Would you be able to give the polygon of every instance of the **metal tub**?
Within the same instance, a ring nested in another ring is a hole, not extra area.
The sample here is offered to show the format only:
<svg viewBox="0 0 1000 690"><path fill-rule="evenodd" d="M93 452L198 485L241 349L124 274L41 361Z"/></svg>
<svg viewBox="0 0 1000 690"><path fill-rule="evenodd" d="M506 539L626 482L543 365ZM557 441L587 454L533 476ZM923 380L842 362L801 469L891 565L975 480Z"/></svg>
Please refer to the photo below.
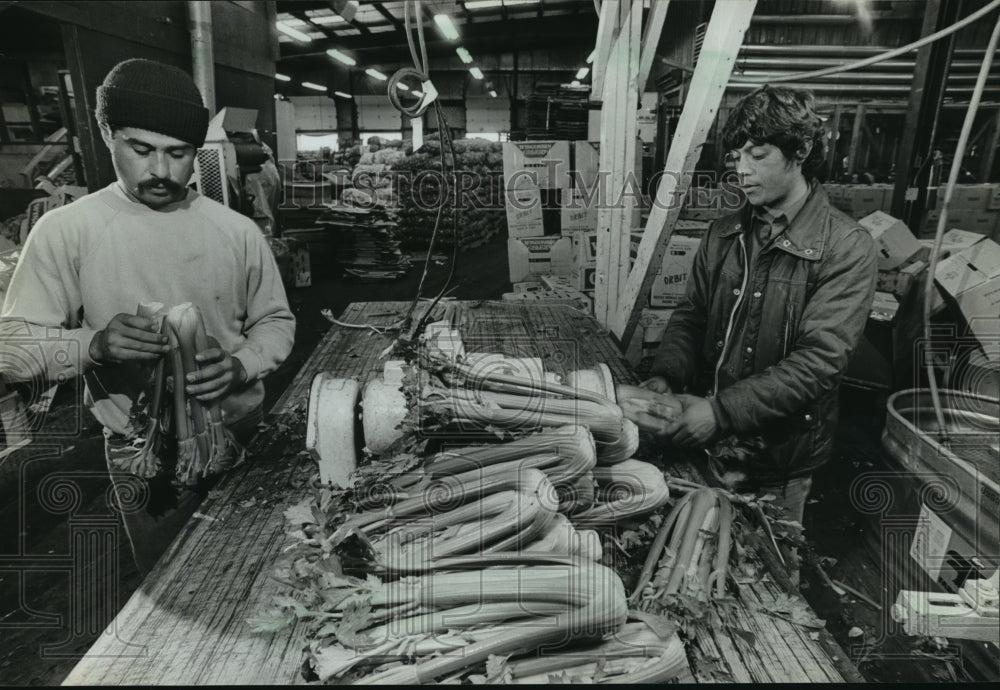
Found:
<svg viewBox="0 0 1000 690"><path fill-rule="evenodd" d="M937 432L938 425L929 389L910 389L895 393L888 400L886 421L882 442L892 460L909 473L921 487L921 495L929 498L928 505L977 551L977 555L988 561L995 560L1000 552L1000 418L1000 400L972 393L947 389L939 391L948 436L942 440Z"/></svg>

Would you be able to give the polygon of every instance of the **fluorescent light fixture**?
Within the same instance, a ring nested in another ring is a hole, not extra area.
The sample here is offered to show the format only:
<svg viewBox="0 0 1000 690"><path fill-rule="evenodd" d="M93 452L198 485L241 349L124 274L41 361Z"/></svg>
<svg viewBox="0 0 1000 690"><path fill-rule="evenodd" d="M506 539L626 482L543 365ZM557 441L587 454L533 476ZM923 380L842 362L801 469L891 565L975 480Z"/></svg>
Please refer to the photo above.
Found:
<svg viewBox="0 0 1000 690"><path fill-rule="evenodd" d="M291 80L291 77L287 75L279 73L276 73L275 76L276 79L283 82L287 82Z"/></svg>
<svg viewBox="0 0 1000 690"><path fill-rule="evenodd" d="M451 40L455 40L459 38L459 34L449 15L445 14L434 14L434 19L437 24L440 31L445 38Z"/></svg>
<svg viewBox="0 0 1000 690"><path fill-rule="evenodd" d="M461 59L463 63L468 64L472 63L473 59L471 55L468 50L463 47L456 48L456 52Z"/></svg>
<svg viewBox="0 0 1000 690"><path fill-rule="evenodd" d="M580 80L584 79L589 73L590 69L585 67L579 69L575 75L575 79Z"/></svg>
<svg viewBox="0 0 1000 690"><path fill-rule="evenodd" d="M308 88L315 90L324 92L327 91L327 87L313 83L309 82L302 82L302 86Z"/></svg>
<svg viewBox="0 0 1000 690"><path fill-rule="evenodd" d="M594 61L596 54L596 49L590 53L586 59L586 64L590 64Z"/></svg>
<svg viewBox="0 0 1000 690"><path fill-rule="evenodd" d="M336 49L331 49L326 51L329 56L348 66L352 66L356 65L356 60Z"/></svg>
<svg viewBox="0 0 1000 690"><path fill-rule="evenodd" d="M502 6L502 4L511 7L519 5L533 4L537 4L540 0L465 0L464 5L467 10L483 9Z"/></svg>
<svg viewBox="0 0 1000 690"><path fill-rule="evenodd" d="M498 97L497 92L494 90L490 90L489 93L491 97L496 98Z"/></svg>
<svg viewBox="0 0 1000 690"><path fill-rule="evenodd" d="M339 91L335 91L334 94L343 98L351 99L352 97L351 95L344 92Z"/></svg>
<svg viewBox="0 0 1000 690"><path fill-rule="evenodd" d="M328 25L346 22L343 18L338 15L332 14L333 15L314 16L310 18L313 23L319 25Z"/></svg>
<svg viewBox="0 0 1000 690"><path fill-rule="evenodd" d="M484 78L484 76L482 72L479 68L474 66L474 67L469 68L471 75L475 78L480 80Z"/></svg>
<svg viewBox="0 0 1000 690"><path fill-rule="evenodd" d="M296 40L304 42L309 42L313 39L304 33L287 25L281 21L276 22L276 26L279 31Z"/></svg>
<svg viewBox="0 0 1000 690"><path fill-rule="evenodd" d="M409 89L410 88L403 83L399 81L396 85L397 88L404 91L408 91Z"/></svg>
<svg viewBox="0 0 1000 690"><path fill-rule="evenodd" d="M386 75L379 71L373 68L365 69L365 73L374 78L378 80L384 81L388 79Z"/></svg>

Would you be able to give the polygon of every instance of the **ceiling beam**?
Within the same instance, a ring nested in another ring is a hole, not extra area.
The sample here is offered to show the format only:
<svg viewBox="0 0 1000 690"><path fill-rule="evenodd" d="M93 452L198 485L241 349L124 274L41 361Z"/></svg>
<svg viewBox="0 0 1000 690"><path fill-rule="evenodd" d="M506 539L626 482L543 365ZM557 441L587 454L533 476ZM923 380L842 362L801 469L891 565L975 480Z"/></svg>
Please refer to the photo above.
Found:
<svg viewBox="0 0 1000 690"><path fill-rule="evenodd" d="M382 2L378 1L373 3L373 7L385 18L396 27L397 30L404 30L406 25L385 8Z"/></svg>
<svg viewBox="0 0 1000 690"><path fill-rule="evenodd" d="M326 26L314 23L309 16L305 14L305 11L301 10L290 11L290 13L293 17L304 22L309 26L322 32L327 39L336 39L337 35L331 32Z"/></svg>
<svg viewBox="0 0 1000 690"><path fill-rule="evenodd" d="M585 37L588 44L598 28L596 14L574 21L574 31L568 32L565 18L561 16L512 20L508 23L501 21L479 22L462 26L462 43L472 45L505 36L512 30L516 31L519 39L548 39L559 38L561 44L575 36ZM348 36L331 39L316 40L304 45L281 44L281 60L303 57L323 55L327 49L333 48L361 53L377 52L390 48L406 48L406 39L402 32L385 32L368 36ZM442 38L437 31L424 31L428 48L444 46L451 52L455 43Z"/></svg>

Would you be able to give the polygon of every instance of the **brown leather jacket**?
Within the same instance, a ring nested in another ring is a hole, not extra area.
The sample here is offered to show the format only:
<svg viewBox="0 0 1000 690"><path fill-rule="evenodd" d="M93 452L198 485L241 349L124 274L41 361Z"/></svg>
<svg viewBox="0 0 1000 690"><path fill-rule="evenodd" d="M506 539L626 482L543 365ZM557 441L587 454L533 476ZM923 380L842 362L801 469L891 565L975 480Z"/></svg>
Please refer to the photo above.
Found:
<svg viewBox="0 0 1000 690"><path fill-rule="evenodd" d="M874 295L877 268L874 244L870 234L845 214L831 206L824 188L813 180L808 200L786 229L754 256L755 269L748 272L749 227L752 209L747 204L741 211L714 222L697 251L684 298L671 317L651 371L666 378L672 389L710 397L724 437L733 436L763 447L744 467L752 479L764 483L805 475L829 459L838 415L839 383L864 329Z"/></svg>

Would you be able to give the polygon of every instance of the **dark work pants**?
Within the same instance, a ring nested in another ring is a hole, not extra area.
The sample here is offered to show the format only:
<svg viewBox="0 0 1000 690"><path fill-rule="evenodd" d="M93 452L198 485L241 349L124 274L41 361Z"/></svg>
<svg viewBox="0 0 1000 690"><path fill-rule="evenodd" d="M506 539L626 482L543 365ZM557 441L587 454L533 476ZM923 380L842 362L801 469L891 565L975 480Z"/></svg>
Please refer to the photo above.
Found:
<svg viewBox="0 0 1000 690"><path fill-rule="evenodd" d="M176 487L167 476L146 480L120 472L111 471L111 475L125 528L138 569L144 575L149 573L157 561L179 535L195 528L191 518L200 504L220 477L211 477L201 481L195 488ZM258 409L227 427L241 445L246 446L256 433L257 426L263 418L262 409ZM134 505L139 495L143 495L138 505ZM138 481L144 486L136 486Z"/></svg>
<svg viewBox="0 0 1000 690"><path fill-rule="evenodd" d="M776 497L771 504L784 510L783 520L794 521L803 524L804 509L812 483L812 475L803 477L795 478L784 484L760 487L757 491L758 495L772 494ZM779 547L784 558L792 584L798 587L799 581L800 560L798 556L798 549L781 544Z"/></svg>

